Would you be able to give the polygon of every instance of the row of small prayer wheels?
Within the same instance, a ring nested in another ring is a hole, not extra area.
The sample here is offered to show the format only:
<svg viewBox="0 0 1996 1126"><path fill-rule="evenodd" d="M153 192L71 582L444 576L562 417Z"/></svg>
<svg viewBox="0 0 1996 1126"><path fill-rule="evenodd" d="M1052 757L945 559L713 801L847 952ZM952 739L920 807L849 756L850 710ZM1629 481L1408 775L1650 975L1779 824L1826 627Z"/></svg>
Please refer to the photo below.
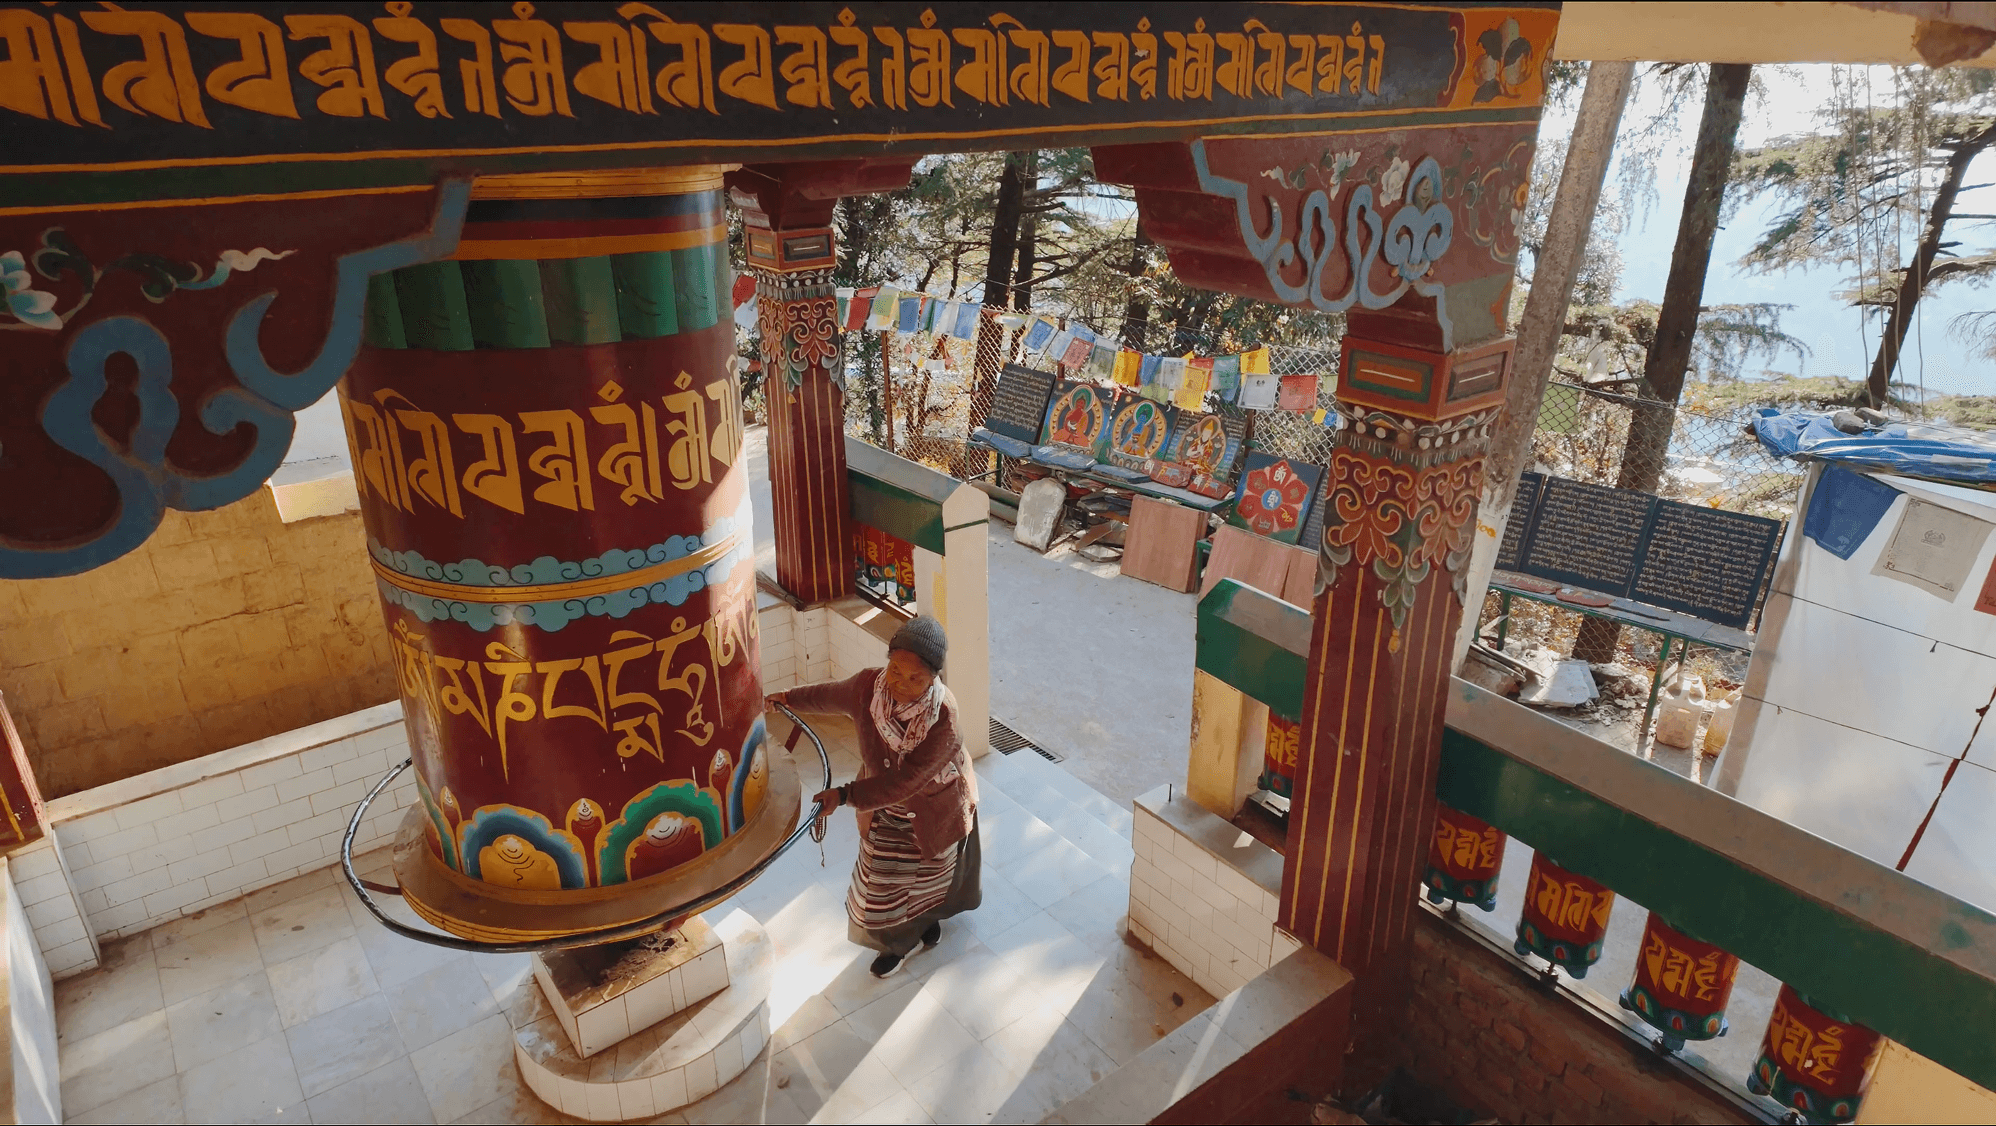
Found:
<svg viewBox="0 0 1996 1126"><path fill-rule="evenodd" d="M1809 1123L1846 1123L1854 1119L1883 1041L1879 1034L1814 1004L1783 983L1747 1086L1753 1093L1771 1096ZM1725 1016L1740 959L1681 931L1652 911L1648 917L1632 984L1620 996L1620 1004L1657 1030L1669 1050L1724 1035L1729 1028ZM1543 852L1535 852L1514 945L1518 955L1535 955L1581 979L1600 957L1616 895L1607 887L1558 865ZM1497 828L1443 805L1440 809L1425 880L1430 902L1454 901L1493 911L1506 838Z"/></svg>

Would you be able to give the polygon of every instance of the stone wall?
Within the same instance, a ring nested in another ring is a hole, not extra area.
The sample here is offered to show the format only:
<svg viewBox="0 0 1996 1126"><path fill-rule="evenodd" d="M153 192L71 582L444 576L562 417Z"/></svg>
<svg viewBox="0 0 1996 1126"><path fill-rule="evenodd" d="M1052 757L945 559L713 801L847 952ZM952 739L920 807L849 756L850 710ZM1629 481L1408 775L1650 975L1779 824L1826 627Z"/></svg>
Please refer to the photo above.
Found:
<svg viewBox="0 0 1996 1126"><path fill-rule="evenodd" d="M169 513L142 547L101 568L74 577L0 582L0 688L19 727L45 798L66 795L349 713L396 698L396 685L358 512L283 524L268 489L215 512Z"/></svg>
<svg viewBox="0 0 1996 1126"><path fill-rule="evenodd" d="M1413 926L1412 997L1408 1012L1399 1022L1402 1062L1416 1077L1477 1114L1511 1122L1742 1123L1756 1120L1568 999L1542 991L1523 967L1420 910Z"/></svg>

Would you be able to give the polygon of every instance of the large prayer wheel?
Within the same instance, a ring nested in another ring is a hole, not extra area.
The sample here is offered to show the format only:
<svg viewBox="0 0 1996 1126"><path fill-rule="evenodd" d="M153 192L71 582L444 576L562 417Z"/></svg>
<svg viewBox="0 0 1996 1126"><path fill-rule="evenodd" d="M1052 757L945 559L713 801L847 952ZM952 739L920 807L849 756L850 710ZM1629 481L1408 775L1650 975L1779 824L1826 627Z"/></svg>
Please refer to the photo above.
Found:
<svg viewBox="0 0 1996 1126"><path fill-rule="evenodd" d="M431 922L464 937L503 942L558 937L642 920L753 865L796 824L795 781L768 762L759 675L750 497L744 467L720 168L517 176L477 182L456 257L375 277L370 291L366 346L340 387L372 562L396 662L422 807L397 852L397 875L413 908Z"/></svg>

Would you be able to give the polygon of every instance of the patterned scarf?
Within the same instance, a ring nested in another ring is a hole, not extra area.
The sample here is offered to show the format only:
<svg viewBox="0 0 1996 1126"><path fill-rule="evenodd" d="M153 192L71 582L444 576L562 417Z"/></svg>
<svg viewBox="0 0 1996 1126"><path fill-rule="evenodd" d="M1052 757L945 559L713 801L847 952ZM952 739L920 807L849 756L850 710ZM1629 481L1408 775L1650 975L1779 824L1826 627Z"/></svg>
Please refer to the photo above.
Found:
<svg viewBox="0 0 1996 1126"><path fill-rule="evenodd" d="M944 697L944 688L940 678L933 679L930 688L923 696L908 704L897 704L886 686L886 670L882 669L876 677L870 701L870 714L880 738L899 756L903 756L926 738L932 726L939 717Z"/></svg>

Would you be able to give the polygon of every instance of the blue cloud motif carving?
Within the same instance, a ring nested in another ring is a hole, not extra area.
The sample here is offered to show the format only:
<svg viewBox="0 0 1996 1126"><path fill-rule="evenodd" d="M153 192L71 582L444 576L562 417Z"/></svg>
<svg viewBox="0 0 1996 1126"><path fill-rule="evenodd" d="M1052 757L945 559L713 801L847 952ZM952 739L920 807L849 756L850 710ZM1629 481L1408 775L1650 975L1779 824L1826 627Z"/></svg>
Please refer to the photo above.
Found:
<svg viewBox="0 0 1996 1126"><path fill-rule="evenodd" d="M575 563L546 556L507 568L470 558L453 563L432 562L414 551L396 552L369 538L369 551L380 565L395 572L429 580L490 589L563 583L628 573L686 557L735 537L731 549L709 564L656 582L591 597L537 602L491 603L444 599L405 590L378 576L377 587L385 601L403 607L425 623L442 620L460 622L482 633L501 625L529 625L553 633L583 617L622 618L647 605L683 605L692 595L726 578L753 550L753 508L746 493L734 515L717 521L700 535L672 536L643 550L617 549Z"/></svg>

